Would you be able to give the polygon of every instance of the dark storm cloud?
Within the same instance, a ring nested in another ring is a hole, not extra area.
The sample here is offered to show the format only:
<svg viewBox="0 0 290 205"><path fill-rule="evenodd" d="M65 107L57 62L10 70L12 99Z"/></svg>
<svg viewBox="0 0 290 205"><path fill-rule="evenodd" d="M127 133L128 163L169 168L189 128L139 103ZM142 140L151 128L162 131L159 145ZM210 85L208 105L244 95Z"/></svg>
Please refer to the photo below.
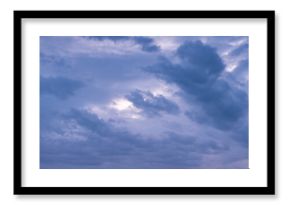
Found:
<svg viewBox="0 0 290 205"><path fill-rule="evenodd" d="M209 154L221 153L227 150L227 146L221 145L214 141L207 141L203 142L192 136L181 135L176 133L167 133L167 137L163 139L144 139L123 129L117 128L109 122L105 121L94 115L82 110L72 110L63 116L63 120L68 121L75 121L90 133L85 141L63 140L52 140L48 138L42 138L41 143L41 168L138 168L136 169L153 168L197 168L200 166L201 154L211 153ZM60 127L55 130L61 129L65 127Z"/></svg>
<svg viewBox="0 0 290 205"><path fill-rule="evenodd" d="M146 114L149 116L158 116L163 112L171 114L178 114L179 112L179 107L173 102L167 99L163 96L161 95L155 96L151 93L147 91L135 90L125 97L134 104L134 106L140 109Z"/></svg>
<svg viewBox="0 0 290 205"><path fill-rule="evenodd" d="M184 90L189 93L193 90L199 89L205 85L210 83L214 81L224 69L224 65L221 59L212 47L204 45L200 41L194 42L196 43L187 42L180 46L177 51L177 55L181 60L181 64L175 64L171 63L168 59L164 58L161 59L159 64L149 67L144 69L148 71L168 81L168 82L175 83Z"/></svg>
<svg viewBox="0 0 290 205"><path fill-rule="evenodd" d="M100 40L110 40L115 42L120 41L132 40L136 43L140 45L143 51L150 52L156 52L160 50L160 49L156 44L155 46L154 41L153 39L149 37L138 36L134 37L136 36L129 37L131 36L85 36L84 38Z"/></svg>
<svg viewBox="0 0 290 205"><path fill-rule="evenodd" d="M179 64L174 64L165 58L161 60L159 64L146 68L146 70L167 81L176 84L184 91L185 97L189 103L198 103L203 109L204 116L196 116L196 113L188 111L187 116L192 120L210 124L221 129L230 129L236 121L248 111L248 104L247 93L241 90L233 88L224 80L220 77L225 68L222 60L217 53L215 49L198 41L194 43L190 42L186 42L178 48L176 56L177 55L181 61Z"/></svg>
<svg viewBox="0 0 290 205"><path fill-rule="evenodd" d="M74 95L75 91L79 89L85 85L81 82L74 80L62 77L40 77L40 93L43 95L52 95L60 99L66 99L71 96Z"/></svg>

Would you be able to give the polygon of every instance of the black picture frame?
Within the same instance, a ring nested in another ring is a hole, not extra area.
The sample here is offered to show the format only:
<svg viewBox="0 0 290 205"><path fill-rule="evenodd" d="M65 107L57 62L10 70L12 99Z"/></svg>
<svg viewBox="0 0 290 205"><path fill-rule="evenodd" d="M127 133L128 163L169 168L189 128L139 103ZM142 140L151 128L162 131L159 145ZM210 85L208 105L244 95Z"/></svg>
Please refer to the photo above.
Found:
<svg viewBox="0 0 290 205"><path fill-rule="evenodd" d="M51 194L58 195L148 195L203 195L207 194L216 195L224 194L229 195L271 195L275 194L275 11L14 11L14 194L19 195L47 195ZM21 50L22 46L22 33L21 29L22 23L22 19L35 18L41 19L56 18L215 18L224 19L228 18L241 19L267 19L267 115L267 186L265 187L26 187L22 186L22 166L23 161L21 160L22 152L21 145L22 147L22 100L23 94L21 90L22 86L22 55Z"/></svg>

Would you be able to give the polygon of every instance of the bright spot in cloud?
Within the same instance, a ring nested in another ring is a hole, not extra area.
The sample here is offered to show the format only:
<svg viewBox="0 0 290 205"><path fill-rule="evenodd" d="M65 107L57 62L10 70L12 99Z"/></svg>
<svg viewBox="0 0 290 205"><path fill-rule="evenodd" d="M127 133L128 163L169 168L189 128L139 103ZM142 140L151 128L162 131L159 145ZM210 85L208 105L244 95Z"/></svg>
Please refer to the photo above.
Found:
<svg viewBox="0 0 290 205"><path fill-rule="evenodd" d="M158 37L153 37L155 42L162 50L166 52L170 52L176 50L178 48L179 44L175 38L173 37L160 37L156 36Z"/></svg>
<svg viewBox="0 0 290 205"><path fill-rule="evenodd" d="M151 92L154 96L158 96L161 95L165 97L169 97L173 95L174 91L174 90L167 86L162 84L163 85L161 85L158 87L153 88L151 91Z"/></svg>
<svg viewBox="0 0 290 205"><path fill-rule="evenodd" d="M109 104L109 108L110 108L120 113L119 117L124 118L137 119L141 119L142 117L140 114L142 110L137 108L133 105L133 103L128 100L124 98L119 98L114 100Z"/></svg>
<svg viewBox="0 0 290 205"><path fill-rule="evenodd" d="M109 106L110 107L119 111L122 111L132 109L134 107L132 103L133 102L128 101L127 99L121 98L119 99L117 99L112 102Z"/></svg>
<svg viewBox="0 0 290 205"><path fill-rule="evenodd" d="M84 108L84 109L88 112L92 114L94 114L101 118L107 118L108 116L107 117L108 113L103 109L102 109L96 105L92 104L88 105Z"/></svg>

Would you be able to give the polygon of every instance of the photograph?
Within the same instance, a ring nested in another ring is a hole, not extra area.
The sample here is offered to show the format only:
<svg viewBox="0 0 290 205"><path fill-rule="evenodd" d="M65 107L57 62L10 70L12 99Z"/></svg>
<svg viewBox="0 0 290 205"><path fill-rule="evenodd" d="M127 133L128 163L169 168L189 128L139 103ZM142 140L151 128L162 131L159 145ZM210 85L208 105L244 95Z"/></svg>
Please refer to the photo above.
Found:
<svg viewBox="0 0 290 205"><path fill-rule="evenodd" d="M275 11L121 11L49 11L14 11L14 173L14 195L44 194L53 195L190 195L210 194L221 195L275 195Z"/></svg>
<svg viewBox="0 0 290 205"><path fill-rule="evenodd" d="M248 36L40 36L40 169L248 169L248 70L249 58L248 54L249 42Z"/></svg>

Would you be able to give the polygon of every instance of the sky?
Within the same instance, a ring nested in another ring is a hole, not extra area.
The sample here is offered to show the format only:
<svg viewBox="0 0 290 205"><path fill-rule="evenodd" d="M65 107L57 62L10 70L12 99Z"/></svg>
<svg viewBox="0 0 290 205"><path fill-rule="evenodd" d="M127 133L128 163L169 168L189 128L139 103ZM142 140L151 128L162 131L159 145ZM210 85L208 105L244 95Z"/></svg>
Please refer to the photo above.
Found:
<svg viewBox="0 0 290 205"><path fill-rule="evenodd" d="M40 36L40 169L237 169L248 168L248 36Z"/></svg>

